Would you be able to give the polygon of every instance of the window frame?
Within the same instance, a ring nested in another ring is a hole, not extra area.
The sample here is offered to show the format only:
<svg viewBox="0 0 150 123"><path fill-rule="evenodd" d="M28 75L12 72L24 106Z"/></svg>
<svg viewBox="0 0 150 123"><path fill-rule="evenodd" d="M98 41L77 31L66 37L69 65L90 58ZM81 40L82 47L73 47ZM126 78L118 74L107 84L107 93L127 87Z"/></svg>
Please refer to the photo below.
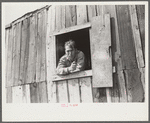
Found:
<svg viewBox="0 0 150 123"><path fill-rule="evenodd" d="M72 79L85 77L92 76L92 68L89 70L85 70L70 74L66 75L57 75L56 73L52 75L52 81L58 82L57 81ZM55 42L53 43L56 43L56 36L62 34L69 33L74 31L78 31L82 29L91 28L91 22L88 22L86 23L74 26L69 27L62 29L53 31L50 35L51 36L55 36L55 40L54 40Z"/></svg>

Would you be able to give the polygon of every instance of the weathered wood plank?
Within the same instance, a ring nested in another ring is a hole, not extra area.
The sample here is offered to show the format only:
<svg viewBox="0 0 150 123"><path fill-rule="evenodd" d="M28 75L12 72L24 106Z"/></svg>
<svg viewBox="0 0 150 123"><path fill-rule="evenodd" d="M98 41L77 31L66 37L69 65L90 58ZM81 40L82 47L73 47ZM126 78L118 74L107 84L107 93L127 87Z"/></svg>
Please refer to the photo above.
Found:
<svg viewBox="0 0 150 123"><path fill-rule="evenodd" d="M59 84L57 84L57 95L58 103L68 103L69 99L68 101L68 93L67 82L65 81L59 81Z"/></svg>
<svg viewBox="0 0 150 123"><path fill-rule="evenodd" d="M11 81L12 85L12 87L15 83L15 72L16 58L16 34L17 26L15 25L13 25L13 47L12 54L13 52L12 57L12 83Z"/></svg>
<svg viewBox="0 0 150 123"><path fill-rule="evenodd" d="M114 73L113 76L113 87L112 88L108 88L110 89L111 101L114 102L119 102L119 87L118 86L119 82L117 73Z"/></svg>
<svg viewBox="0 0 150 123"><path fill-rule="evenodd" d="M39 87L38 89L38 83L34 82L36 83L31 83L30 86L30 99L31 103L39 103L39 89L38 91Z"/></svg>
<svg viewBox="0 0 150 123"><path fill-rule="evenodd" d="M59 83L59 80L65 80L72 79L85 77L92 76L92 70L84 70L86 71L82 71L74 73L67 75L59 76L61 75L57 76L59 75L54 75L53 77L53 81L58 81Z"/></svg>
<svg viewBox="0 0 150 123"><path fill-rule="evenodd" d="M54 73L55 75L56 63L56 54L55 56L56 51L55 44L56 46L55 41L55 36L49 36L49 34L53 32L55 29L55 6L53 6L49 8L48 13L47 31L46 46L46 56L47 62L46 60L47 64L47 84L48 98L48 102L52 103L56 103L57 102L56 93L56 83L54 82L52 82L52 77Z"/></svg>
<svg viewBox="0 0 150 123"><path fill-rule="evenodd" d="M136 5L137 13L137 15L139 27L141 39L142 48L144 61L145 63L145 5Z"/></svg>
<svg viewBox="0 0 150 123"><path fill-rule="evenodd" d="M61 21L61 25L62 29L66 27L66 15L65 17L66 13L65 5L62 5L61 8L61 18L62 16Z"/></svg>
<svg viewBox="0 0 150 123"><path fill-rule="evenodd" d="M5 80L6 84L5 82L5 88L7 84L7 78L8 74L7 76L8 63L8 59L7 61L8 57L9 50L8 46L10 42L9 41L9 37L10 29L5 29Z"/></svg>
<svg viewBox="0 0 150 123"><path fill-rule="evenodd" d="M7 87L6 90L6 103L12 103L12 87Z"/></svg>
<svg viewBox="0 0 150 123"><path fill-rule="evenodd" d="M22 84L26 82L24 81L25 75L25 62L26 64L25 59L26 52L27 38L27 19L25 19L24 21L23 19L22 26L22 31L20 32L22 32L21 36L22 34L21 39L22 37L21 42L21 48L20 55L21 53L20 62L20 71L19 69L20 73L19 77L21 84L22 82Z"/></svg>
<svg viewBox="0 0 150 123"><path fill-rule="evenodd" d="M47 103L48 102L47 93L47 86L46 82L41 82L39 83L38 84L38 89L39 93L38 91L39 97L39 102L42 103Z"/></svg>
<svg viewBox="0 0 150 123"><path fill-rule="evenodd" d="M61 5L57 5L55 6L56 14L55 16L56 20L56 27L54 27L58 30L60 30L62 27L62 23L61 25L62 20L61 9Z"/></svg>
<svg viewBox="0 0 150 123"><path fill-rule="evenodd" d="M86 23L87 21L87 12L86 5L77 5L76 7L77 11L76 9L77 13L77 25Z"/></svg>
<svg viewBox="0 0 150 123"><path fill-rule="evenodd" d="M103 6L105 5L96 5L96 8L97 16L99 16L103 14L103 9L104 11Z"/></svg>
<svg viewBox="0 0 150 123"><path fill-rule="evenodd" d="M24 84L27 83L27 72L29 68L28 66L29 56L29 47L30 39L29 41L30 33L30 18L27 18L27 28L25 34L26 32L26 37L25 35L26 39L25 52L24 65L24 69L23 67L24 71L23 69L24 73L24 78L23 82Z"/></svg>
<svg viewBox="0 0 150 123"><path fill-rule="evenodd" d="M141 77L139 69L133 69L129 70L125 70L126 83L127 87L126 85L128 97L128 102L142 102L144 99L144 92L141 80L140 76Z"/></svg>
<svg viewBox="0 0 150 123"><path fill-rule="evenodd" d="M117 75L118 73L118 79L119 83L118 81L119 90L119 94L120 102L127 102L127 94L126 85L124 73L123 71L118 71Z"/></svg>
<svg viewBox="0 0 150 123"><path fill-rule="evenodd" d="M120 6L116 6L117 15L118 27L120 43L121 54L122 60L122 65L123 69L130 69L137 68L137 65L136 56L134 42L133 35L131 27L131 23L129 10L129 6L125 5L118 5Z"/></svg>
<svg viewBox="0 0 150 123"><path fill-rule="evenodd" d="M51 33L50 35L59 35L65 33L76 31L81 29L90 28L91 27L91 23L89 22L86 23L81 25L77 25L69 27L63 29L57 30Z"/></svg>
<svg viewBox="0 0 150 123"><path fill-rule="evenodd" d="M15 72L14 85L20 85L21 84L19 80L19 76L20 62L20 53L21 39L21 27L22 23L21 22L17 24L16 37L16 55L15 68Z"/></svg>
<svg viewBox="0 0 150 123"><path fill-rule="evenodd" d="M42 13L38 13L38 34L37 45L36 49L37 47L36 51L37 49L37 53L36 66L36 82L39 82L41 77L41 66L42 52Z"/></svg>
<svg viewBox="0 0 150 123"><path fill-rule="evenodd" d="M145 66L144 63L143 53L141 43L141 39L139 29L137 17L137 14L135 5L131 5L129 6L130 12L131 22L133 34L135 47L136 51L136 56L139 69L140 68Z"/></svg>
<svg viewBox="0 0 150 123"><path fill-rule="evenodd" d="M91 21L92 17L95 17L96 15L96 6L94 5L89 5L87 6L88 10L88 21Z"/></svg>
<svg viewBox="0 0 150 123"><path fill-rule="evenodd" d="M65 23L66 27L68 27L75 26L77 23L77 19L76 6L74 5L66 5L65 8L66 12L65 13L66 20L65 22L66 24Z"/></svg>
<svg viewBox="0 0 150 123"><path fill-rule="evenodd" d="M42 51L41 55L42 53L41 60L41 69L40 74L41 72L40 77L41 75L40 80L41 81L45 81L46 79L45 80L46 76L45 73L46 75L46 24L47 18L46 11L45 9L42 13L42 22L43 20L41 27L42 25L42 29L41 32L42 30L41 34L42 38L41 36L42 40L41 38L42 46L42 48L41 53Z"/></svg>
<svg viewBox="0 0 150 123"><path fill-rule="evenodd" d="M143 86L144 92L145 94L145 68L140 68L139 70L141 73L141 81Z"/></svg>
<svg viewBox="0 0 150 123"><path fill-rule="evenodd" d="M92 22L92 27L90 32L91 44L91 55L92 59L93 79L93 87L112 87L112 59L110 45L111 47L111 42L110 25L110 16L108 15L104 15L106 16L101 16L93 17ZM98 65L101 64L100 66Z"/></svg>
<svg viewBox="0 0 150 123"><path fill-rule="evenodd" d="M69 96L70 103L80 103L80 94L79 90L80 92L79 88L79 84L78 79L70 79L72 80L68 80L68 84Z"/></svg>
<svg viewBox="0 0 150 123"><path fill-rule="evenodd" d="M91 81L91 77L87 77L85 78L80 78L79 81L81 88L80 86L81 91L80 89L81 93L81 102L84 103L92 103L93 102L92 91Z"/></svg>
<svg viewBox="0 0 150 123"><path fill-rule="evenodd" d="M12 102L15 103L22 103L22 99L23 95L22 90L22 86L14 86L16 87L12 87Z"/></svg>
<svg viewBox="0 0 150 123"><path fill-rule="evenodd" d="M5 36L6 36L6 45L5 43L6 47L5 45L6 48L5 53L6 67L5 74L6 80L5 87L11 86L10 85L10 78L11 70L11 66L12 58L11 60L12 56L12 39L11 41L12 37L12 33L11 35L12 31L12 28L8 29L7 29Z"/></svg>
<svg viewBox="0 0 150 123"><path fill-rule="evenodd" d="M37 31L35 27L36 22L35 22L37 18L37 17L38 16L34 15L30 17L30 28L29 32L30 30L29 45L29 52L28 67L27 76L26 83L30 83L34 81L35 73L35 69L36 55L36 51L35 47L36 49L36 45L35 42L36 44L36 39L35 39Z"/></svg>
<svg viewBox="0 0 150 123"><path fill-rule="evenodd" d="M29 84L25 84L27 85L22 85L22 95L23 95L22 99L22 103L30 103L31 102L30 97L30 88Z"/></svg>

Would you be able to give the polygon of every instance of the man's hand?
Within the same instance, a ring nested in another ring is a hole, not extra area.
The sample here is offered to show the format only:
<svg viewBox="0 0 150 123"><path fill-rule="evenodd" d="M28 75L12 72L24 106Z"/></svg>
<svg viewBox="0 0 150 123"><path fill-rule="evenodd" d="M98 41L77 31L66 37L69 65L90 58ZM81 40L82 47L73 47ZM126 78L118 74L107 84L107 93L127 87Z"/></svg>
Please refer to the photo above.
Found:
<svg viewBox="0 0 150 123"><path fill-rule="evenodd" d="M74 62L76 61L72 62L71 66L69 67L69 71L74 71L76 68L76 62Z"/></svg>

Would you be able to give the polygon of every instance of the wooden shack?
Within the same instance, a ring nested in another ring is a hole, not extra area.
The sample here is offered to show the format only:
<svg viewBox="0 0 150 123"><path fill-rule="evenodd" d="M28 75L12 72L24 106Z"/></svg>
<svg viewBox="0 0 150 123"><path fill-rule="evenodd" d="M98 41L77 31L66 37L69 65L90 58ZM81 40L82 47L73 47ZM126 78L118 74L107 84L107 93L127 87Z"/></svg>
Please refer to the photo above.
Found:
<svg viewBox="0 0 150 123"><path fill-rule="evenodd" d="M6 102L9 103L90 103L113 102L144 102L145 98L145 5L50 5L26 14L11 23L5 27L5 49L6 58L5 56L6 64L6 80L5 84L6 92ZM87 68L83 71L64 76L60 76L56 75L56 69L59 59L64 53L64 42L71 38L77 41L78 48L84 52L87 59Z"/></svg>

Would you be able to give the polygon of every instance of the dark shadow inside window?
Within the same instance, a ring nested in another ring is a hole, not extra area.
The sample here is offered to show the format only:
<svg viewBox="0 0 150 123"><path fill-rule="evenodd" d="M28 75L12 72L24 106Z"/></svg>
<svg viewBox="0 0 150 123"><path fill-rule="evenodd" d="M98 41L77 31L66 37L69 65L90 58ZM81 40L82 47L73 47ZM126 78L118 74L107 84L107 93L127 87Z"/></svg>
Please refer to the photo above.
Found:
<svg viewBox="0 0 150 123"><path fill-rule="evenodd" d="M59 35L56 36L56 65L58 65L59 59L65 54L65 50L64 46L65 42L69 40L70 39L74 40L76 43L77 49L81 51L85 54L86 60L86 66L85 70L87 70L91 69L91 57L90 48L90 44L89 29L83 29L81 30L75 31Z"/></svg>

